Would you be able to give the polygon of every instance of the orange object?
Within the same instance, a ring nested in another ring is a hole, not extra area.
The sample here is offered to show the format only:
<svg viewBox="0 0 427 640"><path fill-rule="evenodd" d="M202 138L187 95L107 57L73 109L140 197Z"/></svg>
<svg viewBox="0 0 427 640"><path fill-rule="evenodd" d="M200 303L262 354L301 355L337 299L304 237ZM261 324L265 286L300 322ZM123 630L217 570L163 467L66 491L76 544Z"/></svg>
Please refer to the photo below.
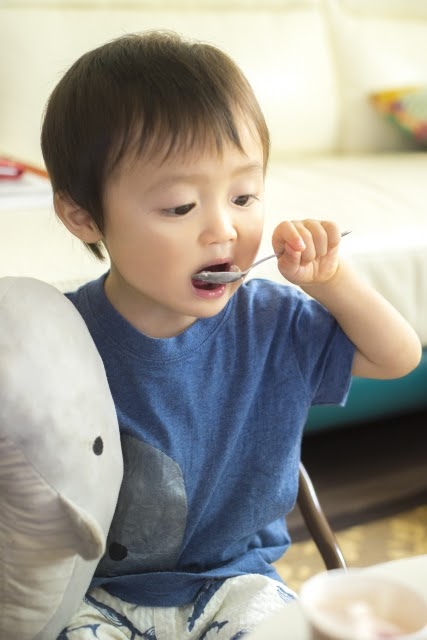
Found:
<svg viewBox="0 0 427 640"><path fill-rule="evenodd" d="M20 163L0 157L0 179L6 179L10 180L19 178L26 168Z"/></svg>

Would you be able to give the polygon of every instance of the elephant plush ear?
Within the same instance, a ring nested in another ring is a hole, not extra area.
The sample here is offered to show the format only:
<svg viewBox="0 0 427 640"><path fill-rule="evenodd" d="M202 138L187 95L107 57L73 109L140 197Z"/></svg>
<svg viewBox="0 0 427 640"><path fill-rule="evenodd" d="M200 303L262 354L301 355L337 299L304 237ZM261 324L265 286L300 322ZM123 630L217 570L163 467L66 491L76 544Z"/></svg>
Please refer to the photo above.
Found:
<svg viewBox="0 0 427 640"><path fill-rule="evenodd" d="M85 560L92 560L99 559L104 552L105 548L105 535L95 518L83 509L79 508L64 496L59 496L60 501L63 509L70 521L70 530L74 536L74 547L76 552Z"/></svg>
<svg viewBox="0 0 427 640"><path fill-rule="evenodd" d="M72 303L54 287L33 278L0 277L0 577L0 638L10 640L51 640L59 635L82 602L104 550L108 533L116 506L123 475L123 461L117 416L101 358L84 321Z"/></svg>

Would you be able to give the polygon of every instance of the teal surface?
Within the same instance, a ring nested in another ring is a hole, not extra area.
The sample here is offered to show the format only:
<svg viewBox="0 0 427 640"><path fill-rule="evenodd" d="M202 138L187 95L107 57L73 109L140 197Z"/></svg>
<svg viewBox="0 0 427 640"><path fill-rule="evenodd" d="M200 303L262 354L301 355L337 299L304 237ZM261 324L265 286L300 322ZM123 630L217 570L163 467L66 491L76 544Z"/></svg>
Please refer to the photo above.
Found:
<svg viewBox="0 0 427 640"><path fill-rule="evenodd" d="M412 411L418 411L427 408L427 348L424 348L420 365L407 376L394 380L376 380L361 378L354 378L351 387L347 402L346 407L328 406L315 406L310 409L305 432L310 432L380 419L389 416Z"/></svg>

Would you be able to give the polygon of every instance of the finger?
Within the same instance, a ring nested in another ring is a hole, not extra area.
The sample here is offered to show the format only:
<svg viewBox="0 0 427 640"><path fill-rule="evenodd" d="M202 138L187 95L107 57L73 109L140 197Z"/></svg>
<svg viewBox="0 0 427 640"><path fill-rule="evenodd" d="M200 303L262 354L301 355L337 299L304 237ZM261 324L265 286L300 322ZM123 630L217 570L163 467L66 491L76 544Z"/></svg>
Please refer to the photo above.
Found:
<svg viewBox="0 0 427 640"><path fill-rule="evenodd" d="M316 252L316 256L321 258L327 255L329 248L329 239L327 230L321 221L316 221L313 223L309 220L308 227L312 235L313 241L315 248Z"/></svg>
<svg viewBox="0 0 427 640"><path fill-rule="evenodd" d="M295 225L304 241L306 247L301 256L301 264L306 265L312 262L326 251L327 241L326 233L323 229L320 222L315 220L304 220L302 221L295 221Z"/></svg>
<svg viewBox="0 0 427 640"><path fill-rule="evenodd" d="M294 223L290 221L282 221L275 229L273 233L272 240L273 247L276 253L281 253L285 252L289 255L298 254L305 249L305 244L301 236Z"/></svg>
<svg viewBox="0 0 427 640"><path fill-rule="evenodd" d="M308 219L296 224L306 244L308 249L302 256L302 262L307 263L312 260L325 257L328 253L336 248L340 244L341 236L338 226L333 222ZM308 240L307 232L311 233L311 238ZM304 230L298 225L303 225Z"/></svg>
<svg viewBox="0 0 427 640"><path fill-rule="evenodd" d="M341 235L340 230L337 224L333 222L329 221L322 221L322 225L325 230L327 234L328 240L328 246L329 250L336 248L340 243L341 239Z"/></svg>

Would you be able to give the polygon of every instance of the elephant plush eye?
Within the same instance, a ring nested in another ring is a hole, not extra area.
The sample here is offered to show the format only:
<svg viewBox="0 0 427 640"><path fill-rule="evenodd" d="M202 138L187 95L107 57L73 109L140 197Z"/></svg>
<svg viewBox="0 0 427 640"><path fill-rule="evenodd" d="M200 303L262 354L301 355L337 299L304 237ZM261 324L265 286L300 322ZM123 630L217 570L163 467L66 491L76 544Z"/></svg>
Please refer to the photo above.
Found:
<svg viewBox="0 0 427 640"><path fill-rule="evenodd" d="M95 440L93 446L93 450L95 454L96 455L100 455L103 453L103 449L104 447L102 438L99 435Z"/></svg>

